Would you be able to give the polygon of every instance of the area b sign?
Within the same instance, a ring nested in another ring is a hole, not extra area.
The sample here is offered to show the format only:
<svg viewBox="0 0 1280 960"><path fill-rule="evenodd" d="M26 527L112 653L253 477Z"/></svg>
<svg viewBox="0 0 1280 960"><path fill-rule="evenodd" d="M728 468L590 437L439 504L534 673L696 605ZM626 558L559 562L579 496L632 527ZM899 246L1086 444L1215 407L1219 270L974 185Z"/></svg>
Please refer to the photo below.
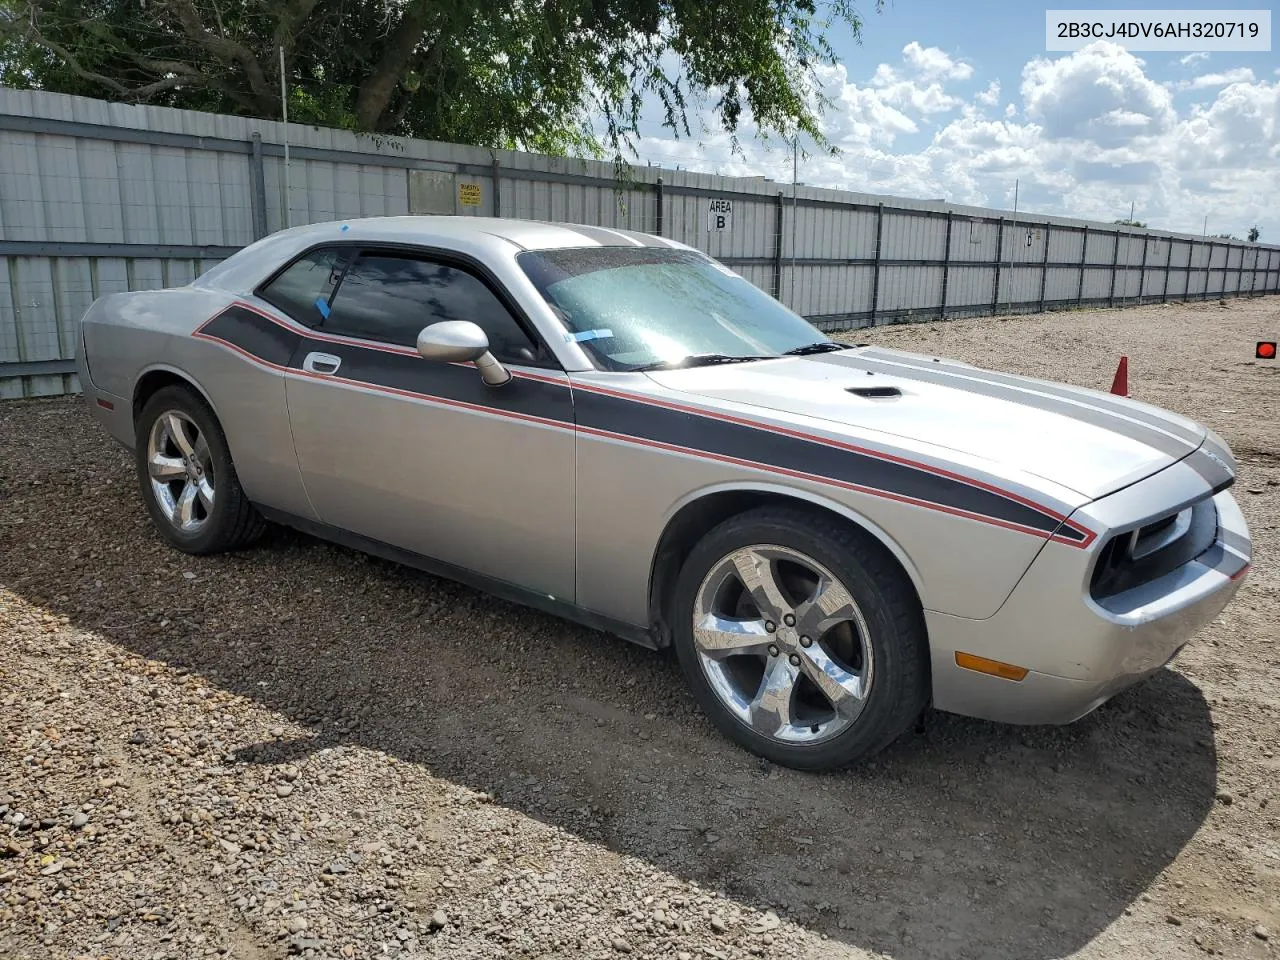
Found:
<svg viewBox="0 0 1280 960"><path fill-rule="evenodd" d="M713 198L709 200L708 217L708 232L721 232L730 230L732 223L732 200L720 198Z"/></svg>

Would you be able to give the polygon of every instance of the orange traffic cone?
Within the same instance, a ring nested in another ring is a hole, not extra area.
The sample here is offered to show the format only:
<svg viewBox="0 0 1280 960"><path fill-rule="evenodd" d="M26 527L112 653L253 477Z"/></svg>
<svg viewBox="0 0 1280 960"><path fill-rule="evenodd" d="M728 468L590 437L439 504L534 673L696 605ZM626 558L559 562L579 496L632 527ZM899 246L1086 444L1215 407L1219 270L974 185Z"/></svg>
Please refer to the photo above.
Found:
<svg viewBox="0 0 1280 960"><path fill-rule="evenodd" d="M1128 361L1127 356L1121 356L1110 390L1111 394L1127 397L1129 396L1128 383Z"/></svg>

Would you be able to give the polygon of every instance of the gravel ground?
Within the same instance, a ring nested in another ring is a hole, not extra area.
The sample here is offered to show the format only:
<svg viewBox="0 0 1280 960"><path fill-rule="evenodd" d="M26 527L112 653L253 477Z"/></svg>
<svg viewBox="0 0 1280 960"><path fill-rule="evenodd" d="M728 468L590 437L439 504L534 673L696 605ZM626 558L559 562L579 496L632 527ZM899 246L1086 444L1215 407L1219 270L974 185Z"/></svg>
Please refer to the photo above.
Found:
<svg viewBox="0 0 1280 960"><path fill-rule="evenodd" d="M0 957L494 957L830 958L887 955L900 960L1275 956L1280 935L1280 565L1280 366L1253 362L1252 341L1280 333L1280 302L1272 299L929 324L857 333L850 337L1105 388L1120 352L1130 355L1133 394L1202 419L1224 435L1242 458L1238 494L1255 536L1256 568L1236 602L1168 669L1068 728L1010 728L938 714L875 761L840 775L810 776L767 766L723 741L697 713L671 659L286 530L246 553L190 559L164 546L146 522L127 454L104 437L75 399L7 404L0 415Z"/></svg>

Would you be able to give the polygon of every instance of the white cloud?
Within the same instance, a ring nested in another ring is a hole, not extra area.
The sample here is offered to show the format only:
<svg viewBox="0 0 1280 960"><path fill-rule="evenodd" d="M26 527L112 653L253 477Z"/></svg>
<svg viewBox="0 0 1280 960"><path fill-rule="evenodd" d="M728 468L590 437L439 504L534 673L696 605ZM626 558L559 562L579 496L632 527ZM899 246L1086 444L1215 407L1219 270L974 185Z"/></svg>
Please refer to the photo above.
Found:
<svg viewBox="0 0 1280 960"><path fill-rule="evenodd" d="M1096 42L1058 60L1034 59L1024 67L1021 89L1029 118L1042 124L1047 137L1088 141L1104 147L1118 146L1137 137L1158 135L1168 130L1175 119L1171 93L1144 74L1144 62L1117 45L1104 41Z"/></svg>
<svg viewBox="0 0 1280 960"><path fill-rule="evenodd" d="M924 78L945 81L967 80L973 76L972 65L956 60L938 47L922 47L917 41L912 41L903 48L903 57L909 69Z"/></svg>
<svg viewBox="0 0 1280 960"><path fill-rule="evenodd" d="M986 89L976 94L974 98L979 105L987 107L994 107L998 105L1001 90L1001 86L999 80L992 80L988 85Z"/></svg>
<svg viewBox="0 0 1280 960"><path fill-rule="evenodd" d="M924 115L943 113L955 110L963 104L963 99L947 92L946 86L954 82L967 80L973 76L973 67L955 59L937 47L923 47L914 40L903 48L903 66L895 67L886 63L879 63L869 82L879 101L903 111ZM994 85L998 95L999 83Z"/></svg>
<svg viewBox="0 0 1280 960"><path fill-rule="evenodd" d="M1208 52L1195 52L1186 55L1179 59L1178 63L1185 67L1192 67L1200 64L1209 59L1210 55Z"/></svg>
<svg viewBox="0 0 1280 960"><path fill-rule="evenodd" d="M1188 82L1179 85L1179 89L1204 89L1227 86L1236 83L1253 83L1256 78L1251 68L1242 67L1223 72L1201 75Z"/></svg>
<svg viewBox="0 0 1280 960"><path fill-rule="evenodd" d="M932 63L940 71L943 59L909 43L898 66L880 64L867 82L854 82L843 65L823 72L823 89L835 103L824 119L824 131L841 152L838 156L815 155L803 160L799 178L806 183L874 193L1007 207L1012 181L1020 180L1020 209L1110 221L1128 214L1130 201L1136 202L1138 218L1163 228L1199 233L1206 213L1215 229L1240 235L1257 222L1265 239L1280 239L1280 213L1269 200L1280 193L1280 79L1259 79L1247 70L1225 68L1215 75L1231 81L1199 85L1209 100L1178 107L1171 92L1147 75L1144 62L1116 45L1100 42L1052 61L1038 57L1025 65L1018 97L1002 106L998 81L974 91L961 79L926 78L918 63ZM743 130L744 157L732 157L728 136L710 135L698 149L686 142L645 140L640 154L651 161L683 154L682 166L731 174L770 176L780 181L790 181L790 151L768 150L749 139L749 128Z"/></svg>

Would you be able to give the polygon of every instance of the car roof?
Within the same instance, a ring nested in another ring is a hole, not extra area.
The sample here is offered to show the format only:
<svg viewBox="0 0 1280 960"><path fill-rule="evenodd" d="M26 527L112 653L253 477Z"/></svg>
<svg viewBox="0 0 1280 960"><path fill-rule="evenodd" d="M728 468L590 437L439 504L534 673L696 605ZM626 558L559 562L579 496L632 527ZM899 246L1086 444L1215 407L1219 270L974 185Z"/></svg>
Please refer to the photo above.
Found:
<svg viewBox="0 0 1280 960"><path fill-rule="evenodd" d="M195 287L211 287L246 295L275 270L309 248L321 243L396 244L446 247L480 256L496 256L513 251L611 247L664 247L685 250L694 249L676 241L634 231L583 225L527 220L462 216L396 216L352 219L309 224L282 230L259 240L217 264L192 282Z"/></svg>
<svg viewBox="0 0 1280 960"><path fill-rule="evenodd" d="M636 231L576 224L505 218L463 216L397 216L365 218L306 225L286 232L298 237L333 239L336 230L347 235L342 238L354 241L417 242L438 239L483 241L492 238L500 239L526 250L541 250L596 246L649 247L684 247L675 241Z"/></svg>

